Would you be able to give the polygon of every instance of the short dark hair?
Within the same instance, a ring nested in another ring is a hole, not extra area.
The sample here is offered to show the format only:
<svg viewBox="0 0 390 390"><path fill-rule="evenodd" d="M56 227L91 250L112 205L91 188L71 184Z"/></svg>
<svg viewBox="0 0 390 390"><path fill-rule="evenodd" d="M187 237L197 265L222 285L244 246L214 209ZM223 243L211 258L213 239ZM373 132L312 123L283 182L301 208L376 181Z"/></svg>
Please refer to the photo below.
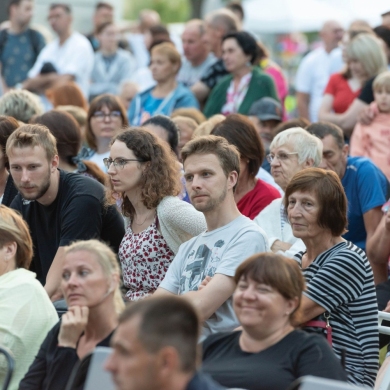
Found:
<svg viewBox="0 0 390 390"><path fill-rule="evenodd" d="M8 10L8 15L10 15L10 10L12 6L19 6L22 1L25 1L23 0L10 0L8 3L7 12Z"/></svg>
<svg viewBox="0 0 390 390"><path fill-rule="evenodd" d="M284 204L286 212L288 212L289 198L294 192L310 192L315 194L319 203L318 221L317 222L319 226L325 229L329 229L334 237L340 236L345 233L348 222L347 217L347 206L348 202L340 179L336 173L330 170L326 170L319 168L307 168L294 175L286 189L284 199Z"/></svg>
<svg viewBox="0 0 390 390"><path fill-rule="evenodd" d="M181 362L181 371L190 373L196 371L198 356L198 340L200 328L200 323L199 318L193 306L183 298L171 296L163 297L152 297L139 301L133 303L126 308L119 318L120 325L136 317L140 317L140 322L138 330L137 339L145 348L149 353L155 353L165 347L170 346L175 348L179 355Z"/></svg>
<svg viewBox="0 0 390 390"><path fill-rule="evenodd" d="M299 311L302 293L305 287L305 281L302 273L296 261L278 254L268 253L260 253L253 255L240 264L236 270L234 280L237 285L241 278L245 280L251 279L256 282L268 285L276 290L286 299L291 299L298 298L298 304L295 310L289 316L290 322L295 324L299 323Z"/></svg>
<svg viewBox="0 0 390 390"><path fill-rule="evenodd" d="M245 116L238 114L232 114L224 120L216 125L211 132L212 135L221 136L228 140L229 143L236 146L242 158L249 160L248 169L251 176L255 178L264 159L265 152L263 144L259 135L251 121Z"/></svg>
<svg viewBox="0 0 390 390"><path fill-rule="evenodd" d="M252 35L245 31L240 31L236 32L232 32L227 34L222 38L222 42L228 39L235 39L243 51L247 55L252 57L250 61L253 66L256 63L259 57L259 48L257 43L255 39Z"/></svg>
<svg viewBox="0 0 390 390"><path fill-rule="evenodd" d="M334 124L329 122L318 122L310 125L305 128L311 134L316 136L321 140L327 136L327 135L331 135L335 140L339 148L341 149L344 147L345 143L343 131L341 128Z"/></svg>
<svg viewBox="0 0 390 390"><path fill-rule="evenodd" d="M50 3L50 8L48 9L52 10L59 7L60 8L62 8L67 14L71 14L72 12L71 6L67 4L63 3L52 3L51 5Z"/></svg>
<svg viewBox="0 0 390 390"><path fill-rule="evenodd" d="M143 123L142 126L152 125L161 127L167 132L168 136L168 142L170 146L172 151L176 154L178 153L178 146L180 130L179 129L175 122L171 121L173 120L167 116L163 115L157 115L150 118Z"/></svg>
<svg viewBox="0 0 390 390"><path fill-rule="evenodd" d="M98 2L95 7L95 11L96 11L102 8L106 8L112 10L114 10L114 8L110 3L104 2Z"/></svg>
<svg viewBox="0 0 390 390"><path fill-rule="evenodd" d="M389 48L390 50L390 30L388 27L380 25L380 26L375 27L373 30L377 36L378 37L382 39L385 43L388 49Z"/></svg>

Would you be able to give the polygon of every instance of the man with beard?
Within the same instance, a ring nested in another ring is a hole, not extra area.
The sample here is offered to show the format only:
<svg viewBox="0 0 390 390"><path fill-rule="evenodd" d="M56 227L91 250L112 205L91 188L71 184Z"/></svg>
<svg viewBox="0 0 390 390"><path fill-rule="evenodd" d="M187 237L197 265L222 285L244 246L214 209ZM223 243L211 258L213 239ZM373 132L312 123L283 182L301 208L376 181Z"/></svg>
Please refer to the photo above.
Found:
<svg viewBox="0 0 390 390"><path fill-rule="evenodd" d="M255 253L267 251L267 241L261 228L238 211L234 198L234 193L240 170L240 156L235 146L229 144L226 139L216 136L203 136L195 139L187 143L182 150L187 192L194 207L205 214L207 231L182 244L165 277L154 295L174 294L180 295L189 300L197 309L203 323L202 332L203 338L213 333L233 331L239 324L232 307L231 297L235 287L233 278L236 268L247 258Z"/></svg>
<svg viewBox="0 0 390 390"><path fill-rule="evenodd" d="M23 125L13 132L7 141L6 152L9 160L10 172L19 193L14 199L10 207L18 210L29 225L34 245L34 255L31 268L37 274L37 278L44 286L50 297L54 300L59 298L58 290L60 283L64 251L63 247L76 240L84 240L94 238L98 238L107 243L117 252L124 233L123 219L115 207L105 205L104 187L95 180L80 174L66 172L58 169L59 161L55 138L45 126L37 125Z"/></svg>

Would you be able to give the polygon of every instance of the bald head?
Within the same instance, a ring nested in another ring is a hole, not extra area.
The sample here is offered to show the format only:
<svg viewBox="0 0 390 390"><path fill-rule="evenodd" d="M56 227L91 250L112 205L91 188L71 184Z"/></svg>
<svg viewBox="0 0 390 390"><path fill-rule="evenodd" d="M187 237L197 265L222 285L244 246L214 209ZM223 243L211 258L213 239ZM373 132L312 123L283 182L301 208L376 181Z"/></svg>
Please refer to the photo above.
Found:
<svg viewBox="0 0 390 390"><path fill-rule="evenodd" d="M325 22L320 32L321 39L324 43L326 51L329 52L336 48L343 37L344 30L340 23L336 21L332 20Z"/></svg>
<svg viewBox="0 0 390 390"><path fill-rule="evenodd" d="M217 57L221 57L222 53L221 45L223 36L229 33L236 32L240 29L240 23L236 15L231 11L225 8L221 8L208 14L205 18L206 32L205 37L205 41Z"/></svg>
<svg viewBox="0 0 390 390"><path fill-rule="evenodd" d="M149 30L152 26L155 26L161 24L161 20L160 16L156 11L149 9L143 9L139 14L140 29L143 31Z"/></svg>

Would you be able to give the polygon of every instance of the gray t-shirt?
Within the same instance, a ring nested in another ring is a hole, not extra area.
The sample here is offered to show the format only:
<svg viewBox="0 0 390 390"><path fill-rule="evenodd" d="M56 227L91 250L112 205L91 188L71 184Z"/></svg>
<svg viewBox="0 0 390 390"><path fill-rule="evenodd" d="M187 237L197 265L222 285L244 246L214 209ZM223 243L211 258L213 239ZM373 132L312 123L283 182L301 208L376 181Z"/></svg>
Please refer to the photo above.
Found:
<svg viewBox="0 0 390 390"><path fill-rule="evenodd" d="M268 251L267 240L264 231L250 219L241 215L228 224L215 230L202 233L181 245L178 252L170 266L160 287L173 293L179 295L198 290L199 286L206 276L214 276L214 274L221 274L232 277L235 273L237 267L246 259L256 253ZM230 298L203 324L202 337L218 332L230 332L240 325L232 308L232 299Z"/></svg>
<svg viewBox="0 0 390 390"><path fill-rule="evenodd" d="M212 65L216 62L217 58L211 53L210 53L204 62L198 66L193 66L187 59L183 59L182 65L178 75L177 80L185 85L185 86L190 87L200 80L204 72Z"/></svg>

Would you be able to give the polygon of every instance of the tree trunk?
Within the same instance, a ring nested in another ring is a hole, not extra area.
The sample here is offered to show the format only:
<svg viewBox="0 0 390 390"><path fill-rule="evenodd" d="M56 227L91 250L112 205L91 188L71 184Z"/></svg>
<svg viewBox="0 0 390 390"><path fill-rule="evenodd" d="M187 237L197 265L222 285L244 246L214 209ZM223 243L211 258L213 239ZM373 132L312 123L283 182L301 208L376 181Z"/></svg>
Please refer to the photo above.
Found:
<svg viewBox="0 0 390 390"><path fill-rule="evenodd" d="M202 9L203 1L205 0L191 0L191 6L192 10L191 14L191 18L202 18Z"/></svg>

